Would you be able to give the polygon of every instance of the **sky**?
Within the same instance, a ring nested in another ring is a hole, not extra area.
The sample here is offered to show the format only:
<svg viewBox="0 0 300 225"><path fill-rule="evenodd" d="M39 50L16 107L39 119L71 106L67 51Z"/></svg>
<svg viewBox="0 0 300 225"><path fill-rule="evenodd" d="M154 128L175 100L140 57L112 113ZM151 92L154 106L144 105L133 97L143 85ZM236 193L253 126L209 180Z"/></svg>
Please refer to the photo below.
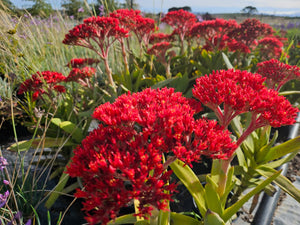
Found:
<svg viewBox="0 0 300 225"><path fill-rule="evenodd" d="M234 13L241 12L242 9L247 6L252 6L257 8L259 13L278 15L294 15L296 14L300 16L300 0L133 0L139 5L139 9L145 12L152 12L156 13L161 12L167 12L168 8L176 7L191 6L192 12L207 13ZM9 0L13 3L20 8L25 8L30 6L30 1L26 0ZM62 0L46 0L47 2L52 4L53 8L59 8ZM93 2L93 0L88 0L89 4ZM125 0L119 0L120 4Z"/></svg>

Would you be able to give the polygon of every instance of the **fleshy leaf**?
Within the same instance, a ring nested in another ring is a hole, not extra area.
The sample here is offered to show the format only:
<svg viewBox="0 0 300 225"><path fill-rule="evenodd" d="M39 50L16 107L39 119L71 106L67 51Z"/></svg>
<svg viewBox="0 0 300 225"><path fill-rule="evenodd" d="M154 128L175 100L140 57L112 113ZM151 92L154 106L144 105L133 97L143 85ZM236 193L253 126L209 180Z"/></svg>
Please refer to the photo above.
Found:
<svg viewBox="0 0 300 225"><path fill-rule="evenodd" d="M238 212L239 209L253 196L258 193L262 190L269 184L273 181L280 175L281 171L277 171L274 173L265 180L259 184L253 189L249 192L243 196L234 204L225 210L222 217L225 222L227 221Z"/></svg>
<svg viewBox="0 0 300 225"><path fill-rule="evenodd" d="M202 216L204 217L206 212L205 201L205 191L203 187L198 178L189 166L184 164L185 163L177 159L172 163L170 164L170 168L172 169L175 174L189 191L192 196L193 197Z"/></svg>
<svg viewBox="0 0 300 225"><path fill-rule="evenodd" d="M300 203L300 190L295 187L289 179L284 176L280 174L274 181L278 186L292 197ZM259 166L256 170L258 173L267 178L276 171L275 169L265 166Z"/></svg>

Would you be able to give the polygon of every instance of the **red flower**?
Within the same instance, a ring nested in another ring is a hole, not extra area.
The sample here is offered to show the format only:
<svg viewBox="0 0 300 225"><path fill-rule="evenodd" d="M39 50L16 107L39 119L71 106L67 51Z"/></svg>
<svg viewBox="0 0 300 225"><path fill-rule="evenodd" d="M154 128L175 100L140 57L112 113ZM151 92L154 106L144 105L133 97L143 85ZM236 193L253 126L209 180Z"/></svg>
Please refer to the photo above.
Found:
<svg viewBox="0 0 300 225"><path fill-rule="evenodd" d="M66 77L64 76L60 73L48 71L44 71L42 72L38 72L35 74L33 74L31 78L26 80L21 84L19 89L18 94L22 94L25 92L29 91L34 92L32 97L34 101L38 99L42 94L47 94L50 98L52 95L54 90L60 93L66 92L65 91L65 87L57 84L65 81Z"/></svg>
<svg viewBox="0 0 300 225"><path fill-rule="evenodd" d="M111 17L116 18L120 21L120 26L125 28L129 30L133 30L136 25L136 21L137 17L140 17L140 10L126 9L118 9L111 13L110 14Z"/></svg>
<svg viewBox="0 0 300 225"><path fill-rule="evenodd" d="M257 49L259 52L262 59L268 59L275 58L277 59L281 57L283 44L278 38L274 37L266 37L258 41L258 44Z"/></svg>
<svg viewBox="0 0 300 225"><path fill-rule="evenodd" d="M66 76L66 82L68 82L72 81L77 82L79 80L83 80L90 77L96 73L96 69L91 67L85 67L81 68L73 68L70 72L68 76L67 78Z"/></svg>
<svg viewBox="0 0 300 225"><path fill-rule="evenodd" d="M162 42L154 44L151 48L147 50L147 54L154 55L162 62L166 60L165 59L166 53L168 49L172 48L172 44L168 42Z"/></svg>
<svg viewBox="0 0 300 225"><path fill-rule="evenodd" d="M197 22L197 18L194 14L187 11L180 9L182 10L168 12L161 20L161 21L166 23L172 27L174 28L173 34L175 34L179 35L181 41L183 41L185 36L188 34L189 34L191 27Z"/></svg>
<svg viewBox="0 0 300 225"><path fill-rule="evenodd" d="M101 122L98 128L93 131L83 140L82 145L75 150L75 154L68 169L70 176L83 177L84 190L77 190L76 196L85 199L84 210L88 212L87 220L92 224L101 223L105 224L111 219L115 218L122 207L126 206L134 199L139 199L139 216L149 217L153 208L166 210L166 201L170 201L176 185L169 183L171 171L166 171L169 164L178 158L189 164L194 161L198 161L202 154L218 158L229 158L236 147L229 137L229 132L224 132L222 128L212 121L207 121L202 119L195 121L193 116L195 112L191 107L188 100L179 93L175 93L173 89L164 88L160 90L147 89L138 93L123 95L117 98L114 103L105 103L94 110L93 117ZM166 158L166 163L161 159L164 154Z"/></svg>
<svg viewBox="0 0 300 225"><path fill-rule="evenodd" d="M119 26L119 20L115 18L109 17L91 17L84 20L82 24L76 26L66 34L65 38L63 41L64 44L71 45L76 45L86 47L95 50L95 46L91 43L94 42L100 47L100 51L96 50L99 55L103 58L107 58L108 50L112 43L120 39L128 37L128 33L129 31Z"/></svg>
<svg viewBox="0 0 300 225"><path fill-rule="evenodd" d="M136 25L133 30L133 31L137 37L140 43L144 43L146 47L148 46L150 37L151 35L155 30L155 22L153 19L149 18L145 18L141 16L140 16L136 18Z"/></svg>
<svg viewBox="0 0 300 225"><path fill-rule="evenodd" d="M287 82L294 79L300 79L300 68L296 66L292 66L287 64L285 64L275 59L270 59L272 60L262 62L257 64L258 70L257 72L263 76L266 77L266 83L268 87L276 90L279 91L282 86Z"/></svg>
<svg viewBox="0 0 300 225"><path fill-rule="evenodd" d="M244 46L248 46L250 50L254 49L256 47L257 43L258 40L265 37L270 36L275 32L271 26L267 24L262 23L257 19L246 19L237 27L229 32L228 35L230 37L238 42L242 43Z"/></svg>
<svg viewBox="0 0 300 225"><path fill-rule="evenodd" d="M174 41L174 36L169 34L161 33L155 33L151 35L150 38L149 43L152 44L163 42L170 42Z"/></svg>
<svg viewBox="0 0 300 225"><path fill-rule="evenodd" d="M206 45L211 47L211 49L215 49L213 50L219 49L221 44L224 39L225 36L228 36L228 32L229 33L238 27L237 21L233 20L216 19L214 20L209 20L201 22L195 23L191 29L191 36L200 38L202 37L206 40Z"/></svg>
<svg viewBox="0 0 300 225"><path fill-rule="evenodd" d="M223 70L214 72L208 76L201 77L196 80L196 84L193 90L193 95L205 105L213 110L216 114L221 124L225 127L227 127L233 118L240 114L248 112L252 114L251 122L249 126L237 143L240 144L250 133L259 128L268 125L275 127L294 124L298 109L293 107L283 96L279 96L277 92L271 89L267 89L263 84L265 78L258 74L253 74L246 71Z"/></svg>
<svg viewBox="0 0 300 225"><path fill-rule="evenodd" d="M71 59L71 61L66 65L67 67L76 68L82 68L86 66L89 66L94 64L98 64L100 61L100 60L92 58L73 58L75 59Z"/></svg>

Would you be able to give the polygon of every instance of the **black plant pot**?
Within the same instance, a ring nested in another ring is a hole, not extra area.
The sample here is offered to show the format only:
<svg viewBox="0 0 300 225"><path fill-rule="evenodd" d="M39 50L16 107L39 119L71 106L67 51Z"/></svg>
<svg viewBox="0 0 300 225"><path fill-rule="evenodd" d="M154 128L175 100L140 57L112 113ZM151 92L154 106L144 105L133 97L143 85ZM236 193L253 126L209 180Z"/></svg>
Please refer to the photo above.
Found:
<svg viewBox="0 0 300 225"><path fill-rule="evenodd" d="M272 221L279 199L281 191L281 190L278 186L274 186L276 187L276 193L272 196L270 196L265 193L264 193L261 201L259 205L256 213L253 220L252 225L270 225ZM292 126L289 127L288 135L288 139L292 139L296 137L298 133L300 124L300 113L298 113L297 122L297 123ZM282 175L286 176L288 168L288 163L287 163L277 169L282 169Z"/></svg>

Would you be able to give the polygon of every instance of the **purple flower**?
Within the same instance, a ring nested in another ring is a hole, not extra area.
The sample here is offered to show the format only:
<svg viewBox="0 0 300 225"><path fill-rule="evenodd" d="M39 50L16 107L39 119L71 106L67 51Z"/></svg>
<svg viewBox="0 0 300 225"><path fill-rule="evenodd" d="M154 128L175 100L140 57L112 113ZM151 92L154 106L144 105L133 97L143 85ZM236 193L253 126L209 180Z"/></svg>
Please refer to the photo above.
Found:
<svg viewBox="0 0 300 225"><path fill-rule="evenodd" d="M8 196L9 196L9 191L7 190L4 194L0 194L0 208L1 208L6 204Z"/></svg>
<svg viewBox="0 0 300 225"><path fill-rule="evenodd" d="M78 12L84 12L84 8L82 7L81 6L78 10Z"/></svg>
<svg viewBox="0 0 300 225"><path fill-rule="evenodd" d="M3 157L0 157L0 169L2 172L6 165L7 167L8 163L7 160Z"/></svg>
<svg viewBox="0 0 300 225"><path fill-rule="evenodd" d="M105 15L104 5L101 5L99 8L99 12L100 10L99 15L101 17Z"/></svg>
<svg viewBox="0 0 300 225"><path fill-rule="evenodd" d="M4 179L3 182L6 186L7 185L9 184L9 181Z"/></svg>

